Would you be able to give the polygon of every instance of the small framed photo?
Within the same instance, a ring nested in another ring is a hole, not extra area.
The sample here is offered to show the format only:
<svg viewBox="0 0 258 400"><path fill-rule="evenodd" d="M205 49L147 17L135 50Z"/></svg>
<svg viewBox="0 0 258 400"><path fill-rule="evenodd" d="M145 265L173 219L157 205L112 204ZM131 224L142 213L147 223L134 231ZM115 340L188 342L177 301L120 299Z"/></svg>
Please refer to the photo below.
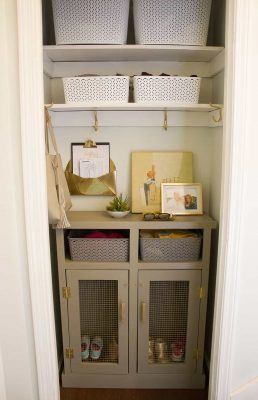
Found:
<svg viewBox="0 0 258 400"><path fill-rule="evenodd" d="M199 183L161 183L161 208L162 212L169 213L175 215L203 215L202 192L202 185Z"/></svg>

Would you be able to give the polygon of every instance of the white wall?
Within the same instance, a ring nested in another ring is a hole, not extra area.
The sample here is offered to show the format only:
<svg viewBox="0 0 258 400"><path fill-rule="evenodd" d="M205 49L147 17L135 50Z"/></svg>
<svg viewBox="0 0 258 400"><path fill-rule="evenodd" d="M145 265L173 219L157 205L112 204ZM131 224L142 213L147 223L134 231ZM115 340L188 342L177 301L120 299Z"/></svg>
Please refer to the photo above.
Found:
<svg viewBox="0 0 258 400"><path fill-rule="evenodd" d="M163 128L153 127L110 127L100 128L99 133L94 133L92 128L56 128L55 132L58 145L65 166L71 157L71 142L84 142L88 138L98 141L110 142L111 150L111 158L115 162L117 170L117 184L118 192L127 193L130 198L131 192L131 151L193 151L193 173L195 181L203 183L204 189L204 207L206 212L209 212L209 191L211 143L212 143L211 129L207 128L169 128L165 132ZM73 204L73 210L104 210L107 204L110 200L110 197L92 196L73 196L72 200Z"/></svg>
<svg viewBox="0 0 258 400"><path fill-rule="evenodd" d="M210 399L229 400L256 400L258 396L258 320L257 316L258 294L257 286L258 278L257 260L258 218L258 189L257 182L258 160L257 154L258 138L256 130L257 118L256 101L258 88L257 65L258 61L257 50L257 42L258 28L257 24L258 4L256 0L238 0L233 2L228 1L227 19L226 60L226 90L225 105L227 113L225 120L225 133L223 140L225 147L223 158L221 231L220 242L214 330L212 360L212 377L210 383Z"/></svg>
<svg viewBox="0 0 258 400"><path fill-rule="evenodd" d="M0 400L38 400L37 373L35 359L34 336L32 322L26 241L24 217L23 189L20 132L19 95L17 39L16 0L7 0L0 3L0 38L1 60L0 66L1 98L0 112L1 130L0 182L1 188L0 208L1 212L1 231L0 235L1 251L0 269L1 273L0 310Z"/></svg>
<svg viewBox="0 0 258 400"><path fill-rule="evenodd" d="M254 400L258 398L258 322L257 314L258 300L258 268L257 255L258 233L258 159L257 155L258 139L256 126L257 122L257 108L256 103L258 87L257 67L258 63L257 44L257 26L258 4L256 0L249 0L249 9L248 15L249 23L246 27L248 34L248 42L245 43L244 54L247 64L245 71L241 71L244 76L244 99L243 104L245 117L241 128L247 133L243 142L241 156L244 164L243 179L239 188L238 197L231 200L239 203L240 213L239 236L239 245L237 265L237 275L235 313L232 342L232 367L230 388L231 386L232 399L245 400Z"/></svg>

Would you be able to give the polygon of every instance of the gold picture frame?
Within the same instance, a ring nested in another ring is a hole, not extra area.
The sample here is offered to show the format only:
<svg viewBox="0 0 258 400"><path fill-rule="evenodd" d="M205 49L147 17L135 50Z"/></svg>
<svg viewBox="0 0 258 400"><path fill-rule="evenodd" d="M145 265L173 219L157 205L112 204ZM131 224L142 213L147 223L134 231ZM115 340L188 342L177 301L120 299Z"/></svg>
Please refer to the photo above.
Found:
<svg viewBox="0 0 258 400"><path fill-rule="evenodd" d="M162 212L169 213L173 215L203 215L202 185L199 183L161 183L161 208Z"/></svg>
<svg viewBox="0 0 258 400"><path fill-rule="evenodd" d="M192 152L168 151L153 151L151 152L132 152L132 213L144 213L160 211L161 209L161 183L176 182L192 182Z"/></svg>

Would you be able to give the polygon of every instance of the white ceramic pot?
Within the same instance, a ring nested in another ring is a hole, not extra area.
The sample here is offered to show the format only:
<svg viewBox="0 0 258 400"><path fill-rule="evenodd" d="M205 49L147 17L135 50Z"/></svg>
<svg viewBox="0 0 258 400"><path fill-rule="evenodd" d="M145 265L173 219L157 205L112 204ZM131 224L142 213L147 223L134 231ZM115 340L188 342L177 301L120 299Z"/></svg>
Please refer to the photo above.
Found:
<svg viewBox="0 0 258 400"><path fill-rule="evenodd" d="M122 218L129 214L130 212L130 210L126 211L113 211L107 210L107 212L111 217L116 218Z"/></svg>

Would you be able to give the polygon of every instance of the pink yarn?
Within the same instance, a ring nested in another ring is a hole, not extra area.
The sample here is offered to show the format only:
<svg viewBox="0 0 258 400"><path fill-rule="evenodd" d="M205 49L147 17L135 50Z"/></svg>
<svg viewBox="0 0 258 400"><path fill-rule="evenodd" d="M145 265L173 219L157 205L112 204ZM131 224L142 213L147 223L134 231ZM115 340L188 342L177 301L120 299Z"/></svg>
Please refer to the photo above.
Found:
<svg viewBox="0 0 258 400"><path fill-rule="evenodd" d="M124 238L124 236L121 232L115 231L109 231L108 237L111 238Z"/></svg>
<svg viewBox="0 0 258 400"><path fill-rule="evenodd" d="M85 238L98 238L96 239L105 238L111 238L109 239L116 238L114 239L124 238L124 234L123 236L122 232L116 231L108 231L104 232L102 231L94 230L90 232L83 236Z"/></svg>

